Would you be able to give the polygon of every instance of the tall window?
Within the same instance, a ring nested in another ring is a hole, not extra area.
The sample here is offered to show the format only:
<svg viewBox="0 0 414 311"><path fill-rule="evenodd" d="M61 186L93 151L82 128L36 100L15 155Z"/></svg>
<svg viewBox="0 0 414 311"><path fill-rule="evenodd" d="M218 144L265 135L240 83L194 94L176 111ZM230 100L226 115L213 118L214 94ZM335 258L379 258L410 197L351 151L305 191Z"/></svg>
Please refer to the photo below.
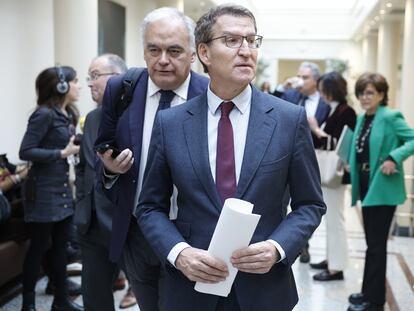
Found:
<svg viewBox="0 0 414 311"><path fill-rule="evenodd" d="M108 0L99 0L98 5L98 54L109 53L114 53L125 59L125 47L126 17L125 7Z"/></svg>

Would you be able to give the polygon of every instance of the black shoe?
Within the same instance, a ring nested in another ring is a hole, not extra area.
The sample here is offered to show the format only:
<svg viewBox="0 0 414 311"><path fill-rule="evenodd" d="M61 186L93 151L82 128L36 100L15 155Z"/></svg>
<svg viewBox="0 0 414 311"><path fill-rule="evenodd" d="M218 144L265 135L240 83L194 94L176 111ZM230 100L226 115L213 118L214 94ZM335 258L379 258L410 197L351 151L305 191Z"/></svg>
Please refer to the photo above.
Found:
<svg viewBox="0 0 414 311"><path fill-rule="evenodd" d="M309 251L307 247L305 247L302 251L301 255L300 256L300 262L305 263L309 263L310 261L310 255Z"/></svg>
<svg viewBox="0 0 414 311"><path fill-rule="evenodd" d="M328 281L339 280L343 280L344 278L342 270L334 273L331 273L327 270L325 270L313 276L313 279L317 281Z"/></svg>
<svg viewBox="0 0 414 311"><path fill-rule="evenodd" d="M324 270L328 269L328 265L327 260L324 260L318 263L310 263L310 267L314 269L319 269Z"/></svg>
<svg viewBox="0 0 414 311"><path fill-rule="evenodd" d="M62 302L58 302L54 300L51 309L51 311L82 311L86 310L81 306L73 302L68 299L66 299L66 300Z"/></svg>
<svg viewBox="0 0 414 311"><path fill-rule="evenodd" d="M22 296L22 307L21 311L36 311L35 304L35 293L33 292L24 292Z"/></svg>
<svg viewBox="0 0 414 311"><path fill-rule="evenodd" d="M69 279L66 279L66 284L69 296L78 296L82 294L81 285ZM54 285L49 280L46 288L45 293L49 295L54 295L55 291Z"/></svg>
<svg viewBox="0 0 414 311"><path fill-rule="evenodd" d="M383 311L384 309L384 307L382 306L378 306L370 304L368 301L365 301L360 304L352 304L348 307L347 311Z"/></svg>
<svg viewBox="0 0 414 311"><path fill-rule="evenodd" d="M348 298L349 303L352 304L356 305L361 304L365 301L364 294L362 293L352 293Z"/></svg>

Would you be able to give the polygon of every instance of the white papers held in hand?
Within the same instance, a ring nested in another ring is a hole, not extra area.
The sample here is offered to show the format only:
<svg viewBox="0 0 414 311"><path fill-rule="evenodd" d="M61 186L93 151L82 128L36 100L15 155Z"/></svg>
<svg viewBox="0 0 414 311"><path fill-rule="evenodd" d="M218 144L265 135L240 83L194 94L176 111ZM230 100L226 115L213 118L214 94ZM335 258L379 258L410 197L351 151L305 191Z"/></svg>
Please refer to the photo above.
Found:
<svg viewBox="0 0 414 311"><path fill-rule="evenodd" d="M232 266L230 259L233 252L241 248L248 247L261 215L252 214L253 206L250 202L238 199L230 198L225 201L208 249L208 253L214 257L218 258L227 264L229 270L229 274L225 281L214 284L210 284L197 282L195 286L195 290L204 293L227 297L230 291L238 270Z"/></svg>

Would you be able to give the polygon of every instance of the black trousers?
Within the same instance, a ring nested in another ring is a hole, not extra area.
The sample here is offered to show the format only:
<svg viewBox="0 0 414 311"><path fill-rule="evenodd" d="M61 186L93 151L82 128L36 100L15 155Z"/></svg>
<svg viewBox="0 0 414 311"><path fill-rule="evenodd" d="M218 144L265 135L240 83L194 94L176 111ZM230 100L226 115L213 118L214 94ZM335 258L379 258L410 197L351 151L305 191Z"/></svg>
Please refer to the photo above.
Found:
<svg viewBox="0 0 414 311"><path fill-rule="evenodd" d="M131 222L126 242L124 248L122 257L126 267L126 272L141 311L158 311L163 290L161 285L163 281L164 272L158 259L143 235L137 224L135 217L131 217L134 219Z"/></svg>
<svg viewBox="0 0 414 311"><path fill-rule="evenodd" d="M34 293L43 255L49 247L51 239L52 243L49 253L50 259L50 272L49 276L52 282L55 286L55 299L62 302L67 296L67 290L65 282L66 278L66 245L68 237L68 233L70 222L70 217L58 222L36 223L29 223L30 237L30 245L25 257L23 267L23 297L34 297L29 293ZM23 301L26 303L34 303L34 301Z"/></svg>
<svg viewBox="0 0 414 311"><path fill-rule="evenodd" d="M391 223L396 207L397 206L369 206L362 208L363 219L365 235L367 246L363 279L362 292L369 302L375 305L382 306L386 300L385 290L386 276L387 242L389 232Z"/></svg>
<svg viewBox="0 0 414 311"><path fill-rule="evenodd" d="M236 294L235 293L234 288L232 288L230 294L226 297L220 297L217 304L216 309L216 311L241 311L240 305L239 305Z"/></svg>
<svg viewBox="0 0 414 311"><path fill-rule="evenodd" d="M82 287L83 303L86 311L115 311L113 292L113 284L119 273L119 268L118 264L112 262L108 259L109 255L109 243L108 239L102 231L96 221L96 217L93 216L91 225L87 233L83 235L79 235L81 249L83 270L82 268Z"/></svg>

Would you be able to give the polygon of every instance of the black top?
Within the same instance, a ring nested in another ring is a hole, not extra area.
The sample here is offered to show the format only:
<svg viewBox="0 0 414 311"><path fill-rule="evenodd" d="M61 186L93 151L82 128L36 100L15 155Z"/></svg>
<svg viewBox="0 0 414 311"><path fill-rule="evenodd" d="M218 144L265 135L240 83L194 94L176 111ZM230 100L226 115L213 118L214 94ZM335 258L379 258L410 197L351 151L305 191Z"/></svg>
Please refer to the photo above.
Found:
<svg viewBox="0 0 414 311"><path fill-rule="evenodd" d="M357 163L369 163L369 141L372 125L373 120L375 116L375 114L371 115L365 115L364 119L364 123L358 135L356 140L356 144L355 148L357 149L356 156Z"/></svg>
<svg viewBox="0 0 414 311"><path fill-rule="evenodd" d="M324 131L334 139L338 141L344 127L346 124L352 131L355 127L356 121L356 114L353 108L345 103L340 103L336 108L334 112L327 118L325 128L324 126ZM325 149L329 148L327 144L327 138L321 138L314 140L315 148L318 149ZM350 178L349 173L345 172L342 180L342 184L350 184ZM333 144L329 149L333 149L334 145Z"/></svg>

